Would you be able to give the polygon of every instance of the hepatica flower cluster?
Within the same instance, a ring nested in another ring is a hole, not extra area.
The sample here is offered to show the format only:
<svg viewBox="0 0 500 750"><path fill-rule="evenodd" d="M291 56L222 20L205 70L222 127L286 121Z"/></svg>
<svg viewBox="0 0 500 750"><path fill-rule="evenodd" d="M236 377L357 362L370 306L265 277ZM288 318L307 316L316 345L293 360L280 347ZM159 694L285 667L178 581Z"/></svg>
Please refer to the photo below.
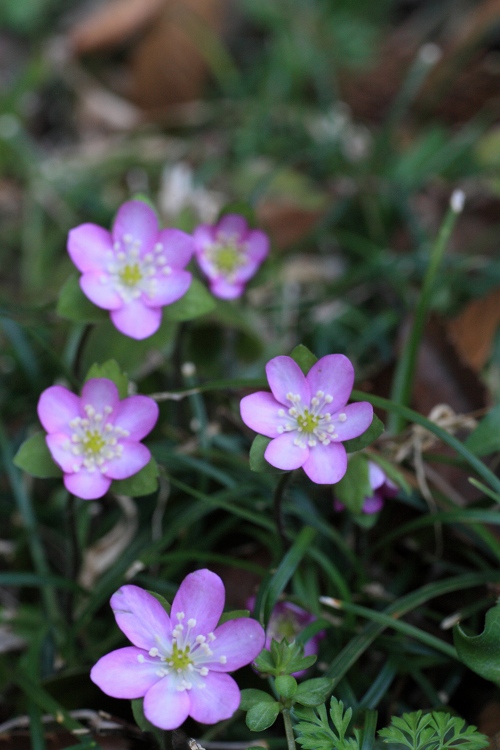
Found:
<svg viewBox="0 0 500 750"><path fill-rule="evenodd" d="M255 431L271 439L263 456L272 466L284 470L292 470L302 467L307 475L313 482L321 484L334 484L344 476L347 468L347 454L342 442L357 437L367 430L373 420L373 407L367 402L347 404L354 382L354 369L348 358L341 354L333 354L322 357L314 364L306 375L290 356L277 356L266 365L266 372L271 392L258 392L244 397L240 403L241 416L245 424Z"/></svg>
<svg viewBox="0 0 500 750"><path fill-rule="evenodd" d="M219 298L233 299L242 295L246 283L255 273L269 252L269 239L263 231L250 229L244 217L234 214L227 214L214 226L201 224L194 232L195 253L199 266L208 279L212 293Z"/></svg>
<svg viewBox="0 0 500 750"><path fill-rule="evenodd" d="M107 492L113 480L126 479L139 471L149 462L151 455L149 449L140 442L153 428L157 421L159 412L158 405L149 397L137 395L120 400L116 384L105 378L95 378L87 381L83 387L81 398L62 386L52 386L41 394L38 404L38 414L42 425L47 432L46 442L53 459L63 471L63 481L69 492L83 499L97 499Z"/></svg>
<svg viewBox="0 0 500 750"><path fill-rule="evenodd" d="M253 661L263 648L265 640L264 630L258 622L250 618L237 618L218 625L224 607L225 593L222 581L215 573L205 569L190 574L184 579L172 603L170 616L153 595L134 585L124 585L111 597L111 605L118 625L133 645L118 649L102 657L92 669L91 678L105 693L113 697L131 699L144 698L143 708L146 718L157 727L168 730L176 729L190 716L201 723L212 724L231 717L240 705L240 691L234 679L227 674Z"/></svg>
<svg viewBox="0 0 500 750"><path fill-rule="evenodd" d="M177 229L159 229L157 217L153 209L140 200L132 200L123 204L117 213L111 233L97 225L89 223L83 224L70 231L68 239L68 252L75 266L81 271L80 286L86 296L97 306L110 311L111 319L116 328L124 334L135 339L143 339L150 336L159 328L162 317L162 308L180 299L187 291L191 283L191 274L184 270L192 257L194 246L192 237Z"/></svg>

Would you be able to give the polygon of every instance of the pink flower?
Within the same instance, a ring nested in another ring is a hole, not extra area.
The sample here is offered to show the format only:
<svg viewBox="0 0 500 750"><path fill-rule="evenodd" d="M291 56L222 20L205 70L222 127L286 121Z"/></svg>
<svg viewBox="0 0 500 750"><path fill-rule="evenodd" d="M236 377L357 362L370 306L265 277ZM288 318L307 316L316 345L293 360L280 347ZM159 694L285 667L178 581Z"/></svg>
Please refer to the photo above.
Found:
<svg viewBox="0 0 500 750"><path fill-rule="evenodd" d="M249 229L246 221L242 216L235 214L226 214L216 226L204 225L198 226L193 235L197 260L202 270L209 280L211 292L216 296L225 299L233 299L242 295L245 285L254 274L269 252L269 238L263 231Z"/></svg>
<svg viewBox="0 0 500 750"><path fill-rule="evenodd" d="M368 480L373 493L365 497L362 509L362 513L371 515L380 511L384 504L386 498L393 497L397 494L398 490L397 486L390 480L378 464L372 461L368 461ZM344 510L345 506L341 501L334 499L334 510L339 511Z"/></svg>
<svg viewBox="0 0 500 750"><path fill-rule="evenodd" d="M70 231L68 239L68 252L73 262L82 273L80 285L85 295L97 306L109 310L113 324L122 333L135 339L143 339L153 334L160 326L163 307L181 298L189 288L192 274L183 270L190 260L194 250L193 240L188 234L176 229L159 229L155 212L142 201L132 200L123 204L117 213L111 233L99 226L89 223L80 225Z"/></svg>
<svg viewBox="0 0 500 750"><path fill-rule="evenodd" d="M373 408L367 401L346 405L354 382L354 370L352 364L343 354L326 355L315 363L306 376L292 358L285 356L274 357L266 366L267 377L272 393L258 392L243 398L240 406L242 419L251 429L272 439L265 451L264 457L272 466L285 470L293 470L302 467L307 475L313 482L321 484L334 484L344 476L347 466L347 456L342 441L358 437L370 426L373 418Z"/></svg>
<svg viewBox="0 0 500 750"><path fill-rule="evenodd" d="M63 471L63 481L69 492L83 499L95 499L103 496L108 490L112 481L128 478L139 471L149 462L151 455L149 450L139 442L151 431L157 421L159 412L158 405L149 397L138 395L120 400L116 384L105 378L89 379L83 386L81 398L61 386L51 386L41 394L38 404L38 414L42 425L47 432L46 442L53 458Z"/></svg>
<svg viewBox="0 0 500 750"><path fill-rule="evenodd" d="M217 627L224 605L225 595L224 586L219 576L204 568L186 576L174 598L169 616L156 598L136 585L124 585L112 596L111 603L117 623L133 645L112 652L102 657L92 669L90 677L106 694L118 698L135 699L144 697L143 710L147 719L157 727L168 730L176 729L190 716L201 723L212 724L231 717L240 705L240 691L235 681L226 673L238 669L254 660L263 648L265 637L264 630L258 622L249 618L240 618L228 621Z"/></svg>

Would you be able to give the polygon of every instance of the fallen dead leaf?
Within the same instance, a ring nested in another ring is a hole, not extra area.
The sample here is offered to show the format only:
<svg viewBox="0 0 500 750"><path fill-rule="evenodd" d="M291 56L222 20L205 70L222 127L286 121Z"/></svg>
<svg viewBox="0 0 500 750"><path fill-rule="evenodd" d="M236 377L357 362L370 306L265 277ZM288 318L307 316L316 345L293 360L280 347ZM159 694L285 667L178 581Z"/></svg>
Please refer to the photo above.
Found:
<svg viewBox="0 0 500 750"><path fill-rule="evenodd" d="M462 313L447 324L447 332L461 360L469 367L476 372L480 372L490 357L496 331L500 324L500 287L495 287L489 294L484 297L471 301L465 308Z"/></svg>

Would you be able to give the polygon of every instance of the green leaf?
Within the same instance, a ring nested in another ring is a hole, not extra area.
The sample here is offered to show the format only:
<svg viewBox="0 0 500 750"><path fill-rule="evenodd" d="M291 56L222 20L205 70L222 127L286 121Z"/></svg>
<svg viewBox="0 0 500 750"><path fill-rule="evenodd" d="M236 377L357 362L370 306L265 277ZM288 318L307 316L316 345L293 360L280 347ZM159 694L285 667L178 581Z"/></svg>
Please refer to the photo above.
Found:
<svg viewBox="0 0 500 750"><path fill-rule="evenodd" d="M141 731L152 733L159 743L159 747L163 747L164 736L164 732L155 726L145 717L143 709L143 698L131 700L131 706L134 719Z"/></svg>
<svg viewBox="0 0 500 750"><path fill-rule="evenodd" d="M495 405L481 421L476 428L467 438L464 443L467 449L477 456L485 456L500 450L500 404Z"/></svg>
<svg viewBox="0 0 500 750"><path fill-rule="evenodd" d="M363 454L357 454L349 459L347 470L344 476L334 487L335 496L352 512L356 514L361 514L365 499L373 494L369 479L369 470L367 457Z"/></svg>
<svg viewBox="0 0 500 750"><path fill-rule="evenodd" d="M249 462L251 470L258 473L263 473L280 474L284 473L283 471L274 467L265 460L264 453L272 438L268 438L262 435L256 435L252 443L249 454Z"/></svg>
<svg viewBox="0 0 500 750"><path fill-rule="evenodd" d="M168 615L170 615L171 609L171 604L160 594L159 593L148 590L148 593L156 599L157 599L164 609Z"/></svg>
<svg viewBox="0 0 500 750"><path fill-rule="evenodd" d="M245 609L246 610L241 610L235 610L227 612L223 612L218 623L218 627L219 626L228 621L241 618L248 618L250 615L250 611Z"/></svg>
<svg viewBox="0 0 500 750"><path fill-rule="evenodd" d="M165 307L163 313L164 319L170 321L181 322L193 319L210 312L215 308L216 304L214 299L199 279L193 278L190 287L184 296L177 301Z"/></svg>
<svg viewBox="0 0 500 750"><path fill-rule="evenodd" d="M96 323L106 319L109 314L108 312L94 305L84 294L79 285L79 277L75 275L71 275L61 289L56 307L56 311L59 316L73 322L84 323Z"/></svg>
<svg viewBox="0 0 500 750"><path fill-rule="evenodd" d="M83 351L81 368L83 372L89 369L96 362L105 362L114 358L131 379L137 378L144 369L144 364L149 362L153 357L156 362L160 355L165 358L170 354L173 348L177 326L174 322L164 320L157 332L151 336L141 340L134 340L118 331L109 319L107 319L93 327L86 341Z"/></svg>
<svg viewBox="0 0 500 750"><path fill-rule="evenodd" d="M453 633L454 641L459 657L463 663L482 677L500 685L500 652L499 648L500 638L500 601L486 613L484 630L481 634L474 636L467 636L459 625L455 626Z"/></svg>
<svg viewBox="0 0 500 750"><path fill-rule="evenodd" d="M265 702L274 703L275 699L269 694L261 690L251 688L241 690L241 696L240 709L244 711L248 711L256 704Z"/></svg>
<svg viewBox="0 0 500 750"><path fill-rule="evenodd" d="M307 375L312 366L319 360L304 344L300 344L291 351L290 357L299 365L304 375Z"/></svg>
<svg viewBox="0 0 500 750"><path fill-rule="evenodd" d="M156 491L158 484L158 477L159 473L158 466L153 456L147 465L134 475L126 479L113 481L111 487L112 491L118 494L126 495L132 497L137 497L151 494Z"/></svg>
<svg viewBox="0 0 500 750"><path fill-rule="evenodd" d="M34 435L23 442L13 459L13 463L19 468L34 477L41 478L62 477L62 470L55 464L45 441L45 433L40 432Z"/></svg>
<svg viewBox="0 0 500 750"><path fill-rule="evenodd" d="M384 426L380 419L374 414L372 422L370 426L363 434L356 438L349 440L343 442L345 448L348 453L356 452L365 448L379 438L384 431Z"/></svg>
<svg viewBox="0 0 500 750"><path fill-rule="evenodd" d="M304 681L300 684L294 697L294 700L304 706L309 707L317 706L325 702L332 691L333 687L333 680L326 678L315 678Z"/></svg>
<svg viewBox="0 0 500 750"><path fill-rule="evenodd" d="M128 395L128 385L129 383L127 375L121 371L121 369L116 360L112 359L100 364L94 363L87 372L84 381L85 382L93 378L106 378L114 382L118 389L120 399L125 399Z"/></svg>
<svg viewBox="0 0 500 750"><path fill-rule="evenodd" d="M298 686L295 678L291 675L282 675L276 677L275 682L275 687L279 695L288 700L294 697L297 691Z"/></svg>
<svg viewBox="0 0 500 750"><path fill-rule="evenodd" d="M251 707L246 716L246 724L251 731L262 731L273 725L280 711L280 704L276 701L270 701L261 702L257 703Z"/></svg>

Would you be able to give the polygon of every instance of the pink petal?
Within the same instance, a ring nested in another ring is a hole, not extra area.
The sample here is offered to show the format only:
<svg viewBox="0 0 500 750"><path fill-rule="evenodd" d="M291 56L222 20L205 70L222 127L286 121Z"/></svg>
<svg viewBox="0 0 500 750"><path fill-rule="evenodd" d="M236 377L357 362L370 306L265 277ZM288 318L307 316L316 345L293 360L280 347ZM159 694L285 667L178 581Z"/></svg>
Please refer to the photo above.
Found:
<svg viewBox="0 0 500 750"><path fill-rule="evenodd" d="M132 584L122 586L111 598L110 603L113 610L118 626L134 645L147 651L162 644L170 644L172 629L170 619L160 602L153 596L143 589Z"/></svg>
<svg viewBox="0 0 500 750"><path fill-rule="evenodd" d="M71 420L80 415L80 399L74 394L64 387L60 386L52 386L42 392L38 403L37 410L40 421L42 425L47 432L63 432L70 435L72 431L68 424Z"/></svg>
<svg viewBox="0 0 500 750"><path fill-rule="evenodd" d="M69 441L68 435L61 433L53 433L46 436L46 442L53 459L64 472L72 474L77 466L77 470L81 467L84 456L80 455L75 455L66 447Z"/></svg>
<svg viewBox="0 0 500 750"><path fill-rule="evenodd" d="M333 397L333 401L328 405L328 411L333 412L343 407L347 402L351 393L354 381L354 369L349 359L341 354L335 354L331 355L326 355L316 362L307 374L307 380L309 384L311 393L314 396L318 390L330 395Z"/></svg>
<svg viewBox="0 0 500 750"><path fill-rule="evenodd" d="M254 260L247 258L244 265L240 267L236 270L234 275L235 281L234 283L246 283L249 279L253 277L258 269L260 263Z"/></svg>
<svg viewBox="0 0 500 750"><path fill-rule="evenodd" d="M259 264L265 259L269 252L270 241L268 236L260 230L254 230L250 232L246 241L249 257L254 261Z"/></svg>
<svg viewBox="0 0 500 750"><path fill-rule="evenodd" d="M99 307L107 310L118 309L124 304L123 300L113 287L109 276L103 272L98 271L96 272L88 272L81 276L79 282L82 290L89 300Z"/></svg>
<svg viewBox="0 0 500 750"><path fill-rule="evenodd" d="M108 231L97 225L89 223L85 223L76 227L69 231L67 247L70 258L77 268L84 273L102 270L107 260L106 253L112 251L112 239L111 235Z"/></svg>
<svg viewBox="0 0 500 750"><path fill-rule="evenodd" d="M380 466L372 461L368 461L368 473L370 485L374 491L379 488L383 485L386 480L386 476L384 471L382 470Z"/></svg>
<svg viewBox="0 0 500 750"><path fill-rule="evenodd" d="M287 394L291 393L300 396L303 405L309 405L311 396L308 382L299 366L291 357L285 356L278 356L269 361L266 367L266 372L269 384L274 397L282 404L290 408L291 402L287 400Z"/></svg>
<svg viewBox="0 0 500 750"><path fill-rule="evenodd" d="M365 498L362 509L362 512L370 515L379 512L382 508L384 504L384 499L381 494L375 493L374 495L369 497Z"/></svg>
<svg viewBox="0 0 500 750"><path fill-rule="evenodd" d="M228 621L217 628L215 632L216 640L210 643L210 648L213 653L213 661L207 662L206 667L217 672L228 672L236 670L251 662L259 655L265 644L265 631L257 621L250 618L240 618ZM219 662L221 656L225 657L224 663Z"/></svg>
<svg viewBox="0 0 500 750"><path fill-rule="evenodd" d="M326 446L318 442L315 447L310 450L309 457L302 467L309 478L314 482L320 484L333 484L339 481L345 474L347 467L347 455L344 446L340 443L331 443Z"/></svg>
<svg viewBox="0 0 500 750"><path fill-rule="evenodd" d="M119 396L117 387L114 382L106 378L92 378L85 383L82 389L81 402L82 408L87 405L93 406L98 413L103 413L105 407L110 407L115 411L119 404ZM109 417L112 419L112 415Z"/></svg>
<svg viewBox="0 0 500 750"><path fill-rule="evenodd" d="M217 233L222 232L227 235L235 235L239 238L248 231L248 225L246 219L240 215L236 214L227 214L222 217L218 223L216 229Z"/></svg>
<svg viewBox="0 0 500 750"><path fill-rule="evenodd" d="M113 416L113 424L129 432L127 440L136 441L142 440L153 428L158 420L159 412L158 404L152 399L146 396L140 395L135 395L124 399L119 403Z"/></svg>
<svg viewBox="0 0 500 750"><path fill-rule="evenodd" d="M308 447L301 447L294 445L294 441L299 433L295 431L283 434L271 441L267 447L264 454L265 459L274 467L284 470L293 470L301 467L308 458L310 450Z"/></svg>
<svg viewBox="0 0 500 750"><path fill-rule="evenodd" d="M271 438L275 438L280 434L277 430L278 426L284 426L287 421L286 417L279 417L278 411L284 407L277 402L273 395L267 392L256 392L245 397L241 400L240 407L241 418L245 424L256 432Z"/></svg>
<svg viewBox="0 0 500 750"><path fill-rule="evenodd" d="M158 233L158 221L155 212L145 202L134 200L123 204L118 211L115 218L112 231L113 241L118 241L123 242L124 235L130 235L135 240L141 240L141 252L147 252L153 244L157 241Z"/></svg>
<svg viewBox="0 0 500 750"><path fill-rule="evenodd" d="M191 273L184 271L174 271L168 276L156 276L154 280L155 282L154 292L150 295L144 294L141 299L142 303L148 307L161 307L172 303L183 297L190 287L192 279Z"/></svg>
<svg viewBox="0 0 500 750"><path fill-rule="evenodd" d="M201 689L195 686L190 691L190 714L196 721L206 724L213 724L231 717L239 707L241 699L240 690L233 678L226 674L210 672L204 680L205 687Z"/></svg>
<svg viewBox="0 0 500 750"><path fill-rule="evenodd" d="M192 257L194 252L194 242L193 237L182 231L177 229L165 229L159 232L157 241L164 245L163 255L165 256L168 265L174 269L183 269L188 264Z"/></svg>
<svg viewBox="0 0 500 750"><path fill-rule="evenodd" d="M119 310L111 311L111 318L114 325L121 333L137 340L141 340L150 336L156 332L160 326L162 314L161 308L153 308L147 307L139 300L134 300L126 304Z"/></svg>
<svg viewBox="0 0 500 750"><path fill-rule="evenodd" d="M173 622L177 623L176 615L180 612L184 613L185 617L183 621L185 628L187 620L194 618L197 624L193 632L205 635L215 629L222 613L225 599L225 590L222 581L218 575L206 569L201 569L187 575L182 582L178 591L172 603L171 618Z"/></svg>
<svg viewBox="0 0 500 750"><path fill-rule="evenodd" d="M210 290L215 296L221 299L235 299L241 296L244 291L244 285L235 282L233 283L227 281L224 277L221 276L210 282Z"/></svg>
<svg viewBox="0 0 500 750"><path fill-rule="evenodd" d="M207 246L211 246L215 241L215 228L209 225L204 224L198 226L193 233L193 238L195 246L195 253L198 255L203 254Z"/></svg>
<svg viewBox="0 0 500 750"><path fill-rule="evenodd" d="M161 729L172 730L177 728L182 725L189 715L190 709L190 695L191 691L184 690L180 691L176 690L176 682L165 676L149 689L144 698L143 708L146 718L154 725Z"/></svg>
<svg viewBox="0 0 500 750"><path fill-rule="evenodd" d="M151 658L147 653L140 649L133 647L126 647L114 651L104 656L95 664L90 673L90 679L108 695L115 698L133 699L143 697L148 690L160 679L156 673L160 662ZM142 663L138 661L139 654L145 659Z"/></svg>
<svg viewBox="0 0 500 750"><path fill-rule="evenodd" d="M85 500L90 500L97 499L104 496L108 490L111 484L111 479L106 477L99 471L90 472L84 469L80 469L77 473L69 473L63 475L63 481L66 488L70 493Z"/></svg>
<svg viewBox="0 0 500 750"><path fill-rule="evenodd" d="M118 480L130 477L138 472L147 465L151 457L151 453L147 447L138 442L120 441L122 448L122 452L121 456L113 459L106 463L105 476Z"/></svg>
<svg viewBox="0 0 500 750"><path fill-rule="evenodd" d="M348 440L359 436L366 431L371 424L373 419L373 406L367 402L357 402L344 407L341 412L332 413L332 422L335 427L335 432L338 437L334 442ZM338 421L339 413L347 415L345 421Z"/></svg>

